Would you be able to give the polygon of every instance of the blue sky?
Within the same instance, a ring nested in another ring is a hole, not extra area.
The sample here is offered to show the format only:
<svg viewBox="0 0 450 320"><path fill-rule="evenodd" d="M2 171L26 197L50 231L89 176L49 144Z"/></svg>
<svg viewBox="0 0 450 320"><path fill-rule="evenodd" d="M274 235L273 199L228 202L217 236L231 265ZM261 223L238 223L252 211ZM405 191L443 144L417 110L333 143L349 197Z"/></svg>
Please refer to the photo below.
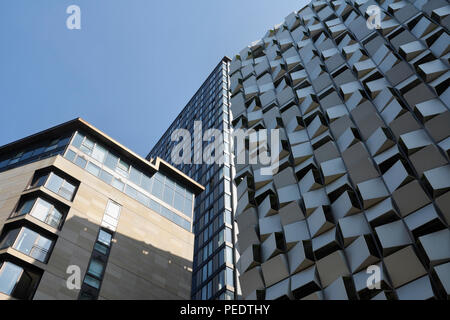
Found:
<svg viewBox="0 0 450 320"><path fill-rule="evenodd" d="M77 117L83 118L144 157L224 55L233 56L252 41L260 39L270 27L281 22L289 13L302 7L306 0L164 0L0 0L0 7L0 130L0 146ZM67 30L66 25L66 8L73 4L81 6L81 30Z"/></svg>

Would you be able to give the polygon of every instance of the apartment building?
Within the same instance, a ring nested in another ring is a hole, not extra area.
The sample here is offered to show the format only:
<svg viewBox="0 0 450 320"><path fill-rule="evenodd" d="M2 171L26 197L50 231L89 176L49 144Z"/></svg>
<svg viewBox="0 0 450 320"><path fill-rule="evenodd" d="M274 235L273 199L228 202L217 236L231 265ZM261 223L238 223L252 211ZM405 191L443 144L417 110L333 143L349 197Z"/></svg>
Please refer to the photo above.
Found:
<svg viewBox="0 0 450 320"><path fill-rule="evenodd" d="M205 188L158 157L151 163L123 146L82 119L76 119L1 147L0 154L0 299L90 299L190 299L194 237L192 232L194 199Z"/></svg>

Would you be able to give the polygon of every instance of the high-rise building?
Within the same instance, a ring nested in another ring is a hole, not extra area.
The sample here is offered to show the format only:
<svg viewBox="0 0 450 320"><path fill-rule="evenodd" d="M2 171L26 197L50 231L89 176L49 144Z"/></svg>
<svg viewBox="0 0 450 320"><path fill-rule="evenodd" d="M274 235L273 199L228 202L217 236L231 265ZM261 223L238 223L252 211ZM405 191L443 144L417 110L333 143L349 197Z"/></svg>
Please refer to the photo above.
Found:
<svg viewBox="0 0 450 320"><path fill-rule="evenodd" d="M446 299L450 294L450 164L450 99L449 78L450 38L449 34L450 18L448 2L443 0L390 1L339 0L335 1L314 1L287 16L284 22L269 30L263 38L242 50L230 64L231 107L234 129L278 130L280 147L269 151L278 162L272 174L263 174L259 164L236 163L237 205L235 216L239 230L236 246L240 254L238 265L242 295L246 299ZM251 155L257 144L248 143L247 150ZM236 156L243 150L235 150Z"/></svg>
<svg viewBox="0 0 450 320"><path fill-rule="evenodd" d="M194 199L205 188L159 158L151 163L131 151L81 119L76 119L1 147L0 156L0 299L189 299L191 290L192 262L194 236L191 231Z"/></svg>
<svg viewBox="0 0 450 320"><path fill-rule="evenodd" d="M213 299L235 299L239 293L236 283L234 241L234 230L233 225L235 194L233 184L234 167L230 147L230 129L231 123L229 108L229 78L228 74L230 59L225 56L180 113L148 155L148 159L158 156L170 163L190 177L205 186L205 191L196 199L194 213L194 224L195 242L192 293L192 299L200 300ZM223 133L224 158L222 163L206 163L202 152L210 142L203 140L205 131L213 128L217 129ZM180 143L176 136L176 129L184 129L189 131L192 138L188 147L194 153L188 161L177 164L172 161L172 152L175 146ZM195 133L196 123L200 133Z"/></svg>

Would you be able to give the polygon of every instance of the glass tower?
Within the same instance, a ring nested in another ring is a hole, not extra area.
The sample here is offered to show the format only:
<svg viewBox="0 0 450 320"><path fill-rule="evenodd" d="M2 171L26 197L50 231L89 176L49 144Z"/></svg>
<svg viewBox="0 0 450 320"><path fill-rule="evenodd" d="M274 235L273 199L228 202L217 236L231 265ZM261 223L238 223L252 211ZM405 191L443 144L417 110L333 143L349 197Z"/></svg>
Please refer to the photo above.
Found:
<svg viewBox="0 0 450 320"><path fill-rule="evenodd" d="M193 231L195 235L195 242L192 287L192 299L196 300L219 299L235 299L237 294L235 268L234 236L233 223L234 210L233 181L234 171L230 145L230 131L229 70L230 58L224 57L184 108L148 155L148 159L159 157L167 161L192 178L207 188L195 201ZM190 148L195 153L192 158L202 158L201 151L195 150L204 150L209 142L194 138L194 125L200 122L204 131L208 129L217 129L222 132L223 136L224 159L223 164L208 164L197 161L190 163L174 164L171 158L172 149L179 143L179 139L172 139L172 135L176 129L185 129L189 131L192 137Z"/></svg>

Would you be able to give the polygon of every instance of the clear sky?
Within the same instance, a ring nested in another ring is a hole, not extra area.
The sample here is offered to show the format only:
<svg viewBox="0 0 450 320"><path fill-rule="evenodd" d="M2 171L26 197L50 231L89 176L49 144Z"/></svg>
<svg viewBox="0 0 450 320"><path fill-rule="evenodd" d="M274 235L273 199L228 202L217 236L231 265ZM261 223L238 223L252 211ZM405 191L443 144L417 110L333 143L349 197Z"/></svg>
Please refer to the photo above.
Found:
<svg viewBox="0 0 450 320"><path fill-rule="evenodd" d="M266 31L283 20L290 13L303 7L305 0L117 0L0 0L0 146L77 117L81 117L134 151L145 156L224 55L232 57L250 43L263 37ZM66 8L73 3L81 8L81 30L68 30L66 26Z"/></svg>

